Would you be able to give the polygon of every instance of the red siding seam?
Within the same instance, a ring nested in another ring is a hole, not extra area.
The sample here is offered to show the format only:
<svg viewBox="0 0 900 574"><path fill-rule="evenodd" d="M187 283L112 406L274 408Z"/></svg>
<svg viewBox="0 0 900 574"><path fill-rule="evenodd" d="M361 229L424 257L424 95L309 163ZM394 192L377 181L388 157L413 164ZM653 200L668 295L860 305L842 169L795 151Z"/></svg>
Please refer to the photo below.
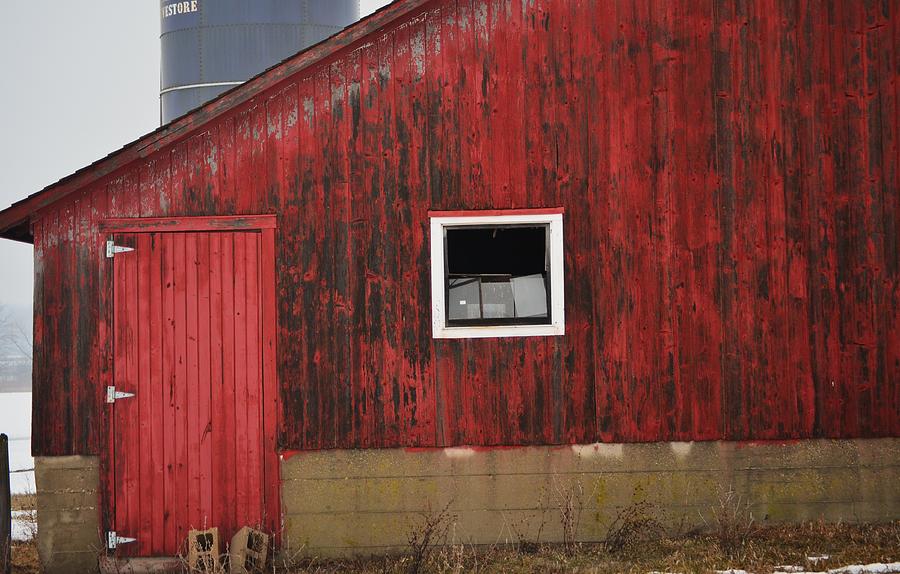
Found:
<svg viewBox="0 0 900 574"><path fill-rule="evenodd" d="M110 218L100 221L99 232L110 233L148 233L173 232L224 231L270 229L277 227L277 215L254 215L252 216L197 216L170 218L155 218L151 217L137 218Z"/></svg>

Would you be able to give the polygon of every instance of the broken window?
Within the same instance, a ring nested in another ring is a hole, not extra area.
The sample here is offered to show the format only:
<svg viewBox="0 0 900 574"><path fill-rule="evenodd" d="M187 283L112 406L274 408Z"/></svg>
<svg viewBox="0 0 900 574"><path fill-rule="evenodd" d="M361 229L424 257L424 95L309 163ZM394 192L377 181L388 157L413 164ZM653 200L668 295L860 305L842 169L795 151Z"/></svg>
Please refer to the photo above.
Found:
<svg viewBox="0 0 900 574"><path fill-rule="evenodd" d="M549 335L563 334L562 251L562 214L537 211L532 215L523 210L509 215L467 213L461 216L432 217L432 282L434 335L441 338Z"/></svg>
<svg viewBox="0 0 900 574"><path fill-rule="evenodd" d="M549 224L537 225L511 225L446 227L445 232L447 279L447 325L547 324L550 318L549 307L549 259L547 251Z"/></svg>

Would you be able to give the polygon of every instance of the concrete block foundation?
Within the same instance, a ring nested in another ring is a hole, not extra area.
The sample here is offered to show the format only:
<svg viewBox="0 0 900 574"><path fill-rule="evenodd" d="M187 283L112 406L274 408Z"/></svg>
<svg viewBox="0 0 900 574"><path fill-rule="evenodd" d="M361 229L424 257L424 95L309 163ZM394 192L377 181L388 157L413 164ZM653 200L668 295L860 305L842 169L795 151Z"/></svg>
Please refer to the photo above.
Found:
<svg viewBox="0 0 900 574"><path fill-rule="evenodd" d="M560 506L573 499L580 511L577 533L581 541L601 541L620 509L643 501L662 523L687 528L703 526L719 503L719 493L731 488L749 505L756 521L764 523L812 520L874 522L900 518L900 439L810 440L789 442L600 444L552 447L346 450L304 452L282 459L282 498L285 546L321 556L378 554L405 550L408 533L422 523L423 515L448 509L452 541L475 545L520 541L558 542L564 540Z"/></svg>
<svg viewBox="0 0 900 574"><path fill-rule="evenodd" d="M863 440L809 440L790 442L736 443L714 442L690 443L604 444L547 447L335 450L296 453L281 459L283 529L281 547L292 556L302 546L304 554L325 557L378 554L406 551L408 534L421 525L424 515L448 509L451 542L480 545L524 541L555 542L564 540L560 506L572 500L580 513L576 535L583 541L601 541L620 509L639 502L645 503L658 521L688 530L710 520L720 492L732 488L750 507L756 520L761 523L811 520L877 522L900 519L900 438ZM99 477L97 457L37 457L38 549L47 573L95 571L103 547L99 529L98 494ZM111 563L115 571L155 571L164 567L159 560L133 559Z"/></svg>
<svg viewBox="0 0 900 574"><path fill-rule="evenodd" d="M98 556L104 551L99 524L99 458L92 456L65 456L61 457L35 457L35 471L37 515L37 540L40 559L47 574L81 572L92 572L97 570Z"/></svg>

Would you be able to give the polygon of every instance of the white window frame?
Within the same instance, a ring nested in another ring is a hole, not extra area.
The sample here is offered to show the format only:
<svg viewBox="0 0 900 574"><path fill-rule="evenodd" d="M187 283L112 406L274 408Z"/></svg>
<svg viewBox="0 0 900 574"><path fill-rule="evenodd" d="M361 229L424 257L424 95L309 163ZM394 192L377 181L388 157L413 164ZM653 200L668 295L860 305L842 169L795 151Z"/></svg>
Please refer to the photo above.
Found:
<svg viewBox="0 0 900 574"><path fill-rule="evenodd" d="M433 338L443 339L547 336L560 336L565 334L563 235L563 214L559 212L550 212L535 209L535 213L520 213L505 215L493 213L479 215L477 211L471 215L430 216L432 318ZM448 326L446 318L446 300L445 228L463 226L508 225L511 224L536 224L549 226L550 282L550 299L551 323L538 325L495 325L473 326Z"/></svg>

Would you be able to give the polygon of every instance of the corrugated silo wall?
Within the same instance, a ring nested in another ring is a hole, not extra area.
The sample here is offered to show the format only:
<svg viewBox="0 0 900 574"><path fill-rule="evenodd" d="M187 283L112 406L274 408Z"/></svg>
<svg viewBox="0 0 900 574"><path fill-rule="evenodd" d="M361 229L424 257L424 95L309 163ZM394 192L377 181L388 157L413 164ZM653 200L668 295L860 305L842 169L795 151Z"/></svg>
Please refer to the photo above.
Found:
<svg viewBox="0 0 900 574"><path fill-rule="evenodd" d="M161 0L161 123L167 123L301 50L323 40L359 19L359 0Z"/></svg>

